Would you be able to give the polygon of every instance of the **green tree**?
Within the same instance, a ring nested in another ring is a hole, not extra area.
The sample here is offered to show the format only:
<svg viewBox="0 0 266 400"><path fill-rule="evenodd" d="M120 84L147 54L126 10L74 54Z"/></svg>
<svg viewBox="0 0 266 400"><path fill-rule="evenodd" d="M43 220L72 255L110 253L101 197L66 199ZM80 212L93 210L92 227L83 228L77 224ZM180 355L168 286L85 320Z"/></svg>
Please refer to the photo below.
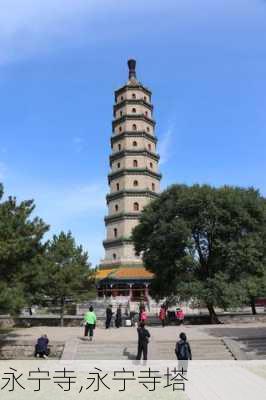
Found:
<svg viewBox="0 0 266 400"><path fill-rule="evenodd" d="M133 238L137 255L142 255L146 267L156 275L153 284L154 290L162 296L178 294L184 299L195 298L206 304L212 322L219 322L214 307L226 308L243 304L248 298L249 294L247 288L243 283L252 277L262 278L265 274L266 262L265 252L266 242L265 238L266 214L265 200L256 190L231 187L214 188L207 185L195 185L191 187L184 185L174 185L161 194L159 198L148 205L144 210L141 216L139 225L133 231Z"/></svg>
<svg viewBox="0 0 266 400"><path fill-rule="evenodd" d="M48 245L46 253L45 263L42 274L43 274L43 285L42 287L43 293L55 302L60 305L60 317L61 325L63 327L66 302L69 300L73 300L78 301L88 297L89 291L92 289L94 281L93 279L94 275L90 269L90 264L88 261L88 254L83 250L82 246L77 246L70 232L66 233L62 232L57 236L55 235Z"/></svg>
<svg viewBox="0 0 266 400"><path fill-rule="evenodd" d="M0 310L8 312L18 312L25 303L25 294L22 284L18 278L21 275L23 268L30 268L35 257L44 253L44 246L42 242L43 237L49 228L40 218L31 216L35 208L33 200L18 202L15 197L10 197L4 201L3 198L3 185L0 184L0 280L1 284L0 295Z"/></svg>

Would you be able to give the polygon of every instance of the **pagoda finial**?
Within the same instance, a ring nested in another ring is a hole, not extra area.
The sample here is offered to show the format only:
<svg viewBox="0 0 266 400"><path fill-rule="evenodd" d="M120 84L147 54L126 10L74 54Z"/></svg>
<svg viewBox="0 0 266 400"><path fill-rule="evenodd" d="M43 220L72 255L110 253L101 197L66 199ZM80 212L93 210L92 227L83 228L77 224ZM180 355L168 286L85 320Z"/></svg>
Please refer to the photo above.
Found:
<svg viewBox="0 0 266 400"><path fill-rule="evenodd" d="M133 78L136 79L136 60L132 59L130 59L128 60L129 76L129 80Z"/></svg>

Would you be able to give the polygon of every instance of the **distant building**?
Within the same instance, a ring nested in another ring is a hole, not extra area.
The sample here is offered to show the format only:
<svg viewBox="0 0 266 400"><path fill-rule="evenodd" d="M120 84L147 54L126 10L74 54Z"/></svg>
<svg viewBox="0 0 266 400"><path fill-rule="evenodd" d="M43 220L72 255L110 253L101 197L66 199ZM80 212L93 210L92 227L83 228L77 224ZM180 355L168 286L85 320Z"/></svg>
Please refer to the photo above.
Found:
<svg viewBox="0 0 266 400"><path fill-rule="evenodd" d="M110 192L107 196L108 214L105 218L107 237L103 244L105 251L105 257L101 262L97 277L97 283L98 295L128 296L133 300L145 299L148 295L148 287L154 275L145 269L141 259L135 255L134 247L131 238L132 229L137 225L141 211L151 200L156 198L160 190L160 182L161 176L158 170L159 156L156 151L157 139L155 135L155 122L153 118L153 106L151 102L151 91L143 86L136 78L136 60L128 60L129 78L126 84L119 89L115 91L115 104L113 108L113 114L110 163L111 170L108 176Z"/></svg>

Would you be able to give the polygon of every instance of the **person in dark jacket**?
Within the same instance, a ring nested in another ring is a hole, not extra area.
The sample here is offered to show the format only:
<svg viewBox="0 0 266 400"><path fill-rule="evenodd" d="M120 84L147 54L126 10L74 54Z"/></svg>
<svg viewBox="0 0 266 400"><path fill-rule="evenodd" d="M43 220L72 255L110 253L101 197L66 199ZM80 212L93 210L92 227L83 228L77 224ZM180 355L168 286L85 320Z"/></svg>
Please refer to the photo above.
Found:
<svg viewBox="0 0 266 400"><path fill-rule="evenodd" d="M192 360L192 354L189 342L188 343L186 335L183 331L179 336L180 340L176 343L175 353L176 353L177 358L179 361L178 369L184 371L185 374L187 372L188 364L188 360Z"/></svg>
<svg viewBox="0 0 266 400"><path fill-rule="evenodd" d="M122 312L121 305L119 305L119 307L117 309L115 321L115 326L118 328L122 326Z"/></svg>
<svg viewBox="0 0 266 400"><path fill-rule="evenodd" d="M113 313L112 310L112 305L109 305L106 310L106 329L108 329L110 327Z"/></svg>
<svg viewBox="0 0 266 400"><path fill-rule="evenodd" d="M142 321L137 329L138 335L138 351L136 359L138 360L142 359L141 358L143 352L143 359L146 360L147 360L148 350L148 344L150 336L150 335L149 331L145 328L145 323Z"/></svg>
<svg viewBox="0 0 266 400"><path fill-rule="evenodd" d="M35 357L45 358L49 355L50 351L48 347L49 340L46 334L43 335L37 339L37 342L35 346Z"/></svg>

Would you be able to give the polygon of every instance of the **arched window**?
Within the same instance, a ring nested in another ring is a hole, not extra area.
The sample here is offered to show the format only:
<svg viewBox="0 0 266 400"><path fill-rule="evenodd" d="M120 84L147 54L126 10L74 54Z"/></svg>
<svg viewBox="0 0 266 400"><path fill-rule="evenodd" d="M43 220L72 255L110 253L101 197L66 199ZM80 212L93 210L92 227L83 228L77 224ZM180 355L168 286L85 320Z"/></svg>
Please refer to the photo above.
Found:
<svg viewBox="0 0 266 400"><path fill-rule="evenodd" d="M134 211L139 211L139 203L135 202L134 201L133 207Z"/></svg>
<svg viewBox="0 0 266 400"><path fill-rule="evenodd" d="M150 132L150 127L147 127L146 130L148 132Z"/></svg>
<svg viewBox="0 0 266 400"><path fill-rule="evenodd" d="M117 168L120 168L121 165L120 162L117 164Z"/></svg>
<svg viewBox="0 0 266 400"><path fill-rule="evenodd" d="M154 163L150 162L150 168L153 169L153 164Z"/></svg>
<svg viewBox="0 0 266 400"><path fill-rule="evenodd" d="M117 228L114 228L113 233L114 233L114 237L117 237Z"/></svg>
<svg viewBox="0 0 266 400"><path fill-rule="evenodd" d="M151 144L149 142L148 147L149 151L151 151Z"/></svg>
<svg viewBox="0 0 266 400"><path fill-rule="evenodd" d="M119 191L120 187L119 183L116 183L116 187L117 191Z"/></svg>
<svg viewBox="0 0 266 400"><path fill-rule="evenodd" d="M133 124L132 126L132 130L135 131L137 130L137 128L136 124Z"/></svg>
<svg viewBox="0 0 266 400"><path fill-rule="evenodd" d="M136 180L133 181L133 186L137 187L138 185L138 181Z"/></svg>
<svg viewBox="0 0 266 400"><path fill-rule="evenodd" d="M132 113L136 113L136 108L132 108Z"/></svg>
<svg viewBox="0 0 266 400"><path fill-rule="evenodd" d="M118 150L121 151L121 144L118 144Z"/></svg>
<svg viewBox="0 0 266 400"><path fill-rule="evenodd" d="M137 160L133 160L133 167L138 167L138 161Z"/></svg>
<svg viewBox="0 0 266 400"><path fill-rule="evenodd" d="M115 211L117 212L119 209L119 207L117 203L115 206Z"/></svg>
<svg viewBox="0 0 266 400"><path fill-rule="evenodd" d="M115 261L117 257L115 253L113 253L113 258Z"/></svg>
<svg viewBox="0 0 266 400"><path fill-rule="evenodd" d="M135 141L133 141L133 147L137 147L137 142Z"/></svg>
<svg viewBox="0 0 266 400"><path fill-rule="evenodd" d="M156 184L152 183L152 191L155 191L155 185Z"/></svg>
<svg viewBox="0 0 266 400"><path fill-rule="evenodd" d="M136 94L134 92L132 95L133 100L134 99L136 99Z"/></svg>

